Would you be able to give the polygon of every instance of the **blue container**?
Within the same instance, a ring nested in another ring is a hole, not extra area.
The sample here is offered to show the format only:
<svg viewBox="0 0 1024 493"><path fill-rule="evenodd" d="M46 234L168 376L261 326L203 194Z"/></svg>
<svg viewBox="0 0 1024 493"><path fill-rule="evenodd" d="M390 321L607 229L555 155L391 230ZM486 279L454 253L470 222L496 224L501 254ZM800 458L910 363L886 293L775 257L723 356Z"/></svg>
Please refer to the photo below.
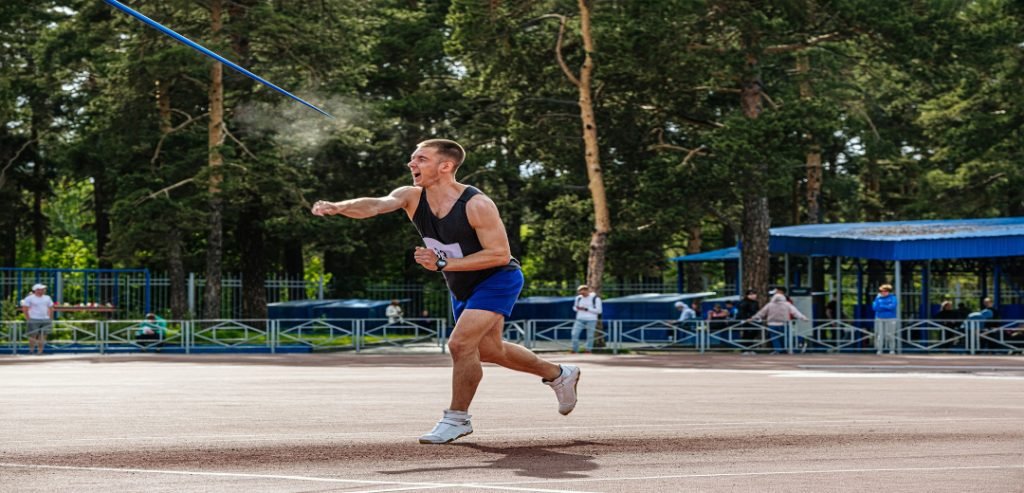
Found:
<svg viewBox="0 0 1024 493"><path fill-rule="evenodd" d="M348 300L335 300L326 304L314 307L312 311L314 318L335 319L381 319L386 318L385 311L391 300L346 299Z"/></svg>
<svg viewBox="0 0 1024 493"><path fill-rule="evenodd" d="M571 307L575 297L534 296L520 299L516 302L509 320L554 319L562 320L575 318L575 313Z"/></svg>
<svg viewBox="0 0 1024 493"><path fill-rule="evenodd" d="M604 300L604 318L610 320L677 320L680 312L675 308L675 302L680 301L689 304L692 300L712 296L714 292L702 292L704 293L670 294L651 293L634 295Z"/></svg>
<svg viewBox="0 0 1024 493"><path fill-rule="evenodd" d="M544 320L535 323L535 329L546 337L550 337L559 340L566 340L571 339L571 325L549 331L549 329L562 323L566 320L575 320L575 313L573 309L574 296L563 297L553 296L535 296L520 299L516 302L509 320Z"/></svg>
<svg viewBox="0 0 1024 493"><path fill-rule="evenodd" d="M337 300L295 300L268 304L268 318L275 320L293 319L294 320L306 320L314 318L313 312L313 308L331 303Z"/></svg>
<svg viewBox="0 0 1024 493"><path fill-rule="evenodd" d="M695 299L705 298L717 294L712 292L682 294L674 293L668 294L652 293L633 295L610 299L604 301L604 320L622 320L653 321L657 320L670 321L678 320L680 311L674 307L676 302L690 303ZM667 340L669 332L667 329L662 331L652 330L645 331L645 337L651 340ZM625 322L623 326L624 337L632 329L645 323L643 322Z"/></svg>

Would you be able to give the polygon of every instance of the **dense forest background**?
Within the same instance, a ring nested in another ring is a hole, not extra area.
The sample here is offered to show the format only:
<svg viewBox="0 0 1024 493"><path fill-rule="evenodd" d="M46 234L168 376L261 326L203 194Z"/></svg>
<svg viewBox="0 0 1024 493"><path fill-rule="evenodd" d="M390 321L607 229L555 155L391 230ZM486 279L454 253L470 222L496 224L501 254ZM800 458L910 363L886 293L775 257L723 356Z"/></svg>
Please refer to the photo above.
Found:
<svg viewBox="0 0 1024 493"><path fill-rule="evenodd" d="M260 281L270 275L297 278L326 271L336 295L370 280L422 281L437 278L411 261L416 232L399 213L361 221L310 216L311 202L383 194L411 181L405 164L416 143L432 136L457 139L470 154L458 177L495 197L530 283L577 281L592 275L595 231L603 230L600 281L662 280L674 276L669 256L744 243L744 284L767 284L767 227L810 223L1024 215L1024 3L1011 0L780 0L774 1L694 0L138 0L128 5L335 114L328 119L217 64L97 0L38 0L0 3L0 264L10 267L143 267L169 274L180 299L185 273L195 272L217 281L223 273L238 273L248 283L247 316L263 315ZM595 172L605 195L594 195Z"/></svg>

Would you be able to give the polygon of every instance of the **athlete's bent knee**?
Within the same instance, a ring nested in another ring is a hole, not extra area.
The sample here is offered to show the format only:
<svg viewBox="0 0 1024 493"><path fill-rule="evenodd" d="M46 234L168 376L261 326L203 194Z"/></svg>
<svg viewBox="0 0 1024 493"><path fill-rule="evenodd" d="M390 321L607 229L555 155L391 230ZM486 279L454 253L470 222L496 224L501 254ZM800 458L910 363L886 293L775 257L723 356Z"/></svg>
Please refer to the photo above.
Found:
<svg viewBox="0 0 1024 493"><path fill-rule="evenodd" d="M453 358L459 358L473 353L477 348L473 345L461 339L452 339L448 341L448 349Z"/></svg>

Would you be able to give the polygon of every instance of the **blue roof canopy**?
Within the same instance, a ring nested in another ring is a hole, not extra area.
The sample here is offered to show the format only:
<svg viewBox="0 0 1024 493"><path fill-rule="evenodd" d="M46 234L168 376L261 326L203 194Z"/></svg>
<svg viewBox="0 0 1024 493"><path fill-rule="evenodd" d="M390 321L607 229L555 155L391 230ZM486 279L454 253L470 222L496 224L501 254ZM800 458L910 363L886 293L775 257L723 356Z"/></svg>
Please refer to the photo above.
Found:
<svg viewBox="0 0 1024 493"><path fill-rule="evenodd" d="M722 249L675 257L669 260L676 262L708 262L719 261L738 260L740 257L740 248L735 246Z"/></svg>
<svg viewBox="0 0 1024 493"><path fill-rule="evenodd" d="M908 221L865 223L822 224L774 228L770 230L769 250L774 254L789 254L823 256L837 256L883 260L914 260L1003 257L1010 256L1024 256L1024 217L984 219Z"/></svg>

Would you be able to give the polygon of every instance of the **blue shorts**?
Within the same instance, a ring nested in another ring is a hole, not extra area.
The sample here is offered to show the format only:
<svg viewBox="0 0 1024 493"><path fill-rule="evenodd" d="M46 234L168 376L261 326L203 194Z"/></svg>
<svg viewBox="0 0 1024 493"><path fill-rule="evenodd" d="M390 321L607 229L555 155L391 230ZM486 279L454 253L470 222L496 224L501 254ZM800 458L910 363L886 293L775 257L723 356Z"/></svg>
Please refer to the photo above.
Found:
<svg viewBox="0 0 1024 493"><path fill-rule="evenodd" d="M454 317L457 322L463 311L467 309L485 310L501 314L507 318L511 315L512 308L517 300L524 284L524 276L519 268L512 270L501 270L496 272L475 287L469 298L463 301L458 300L453 296L451 297Z"/></svg>

